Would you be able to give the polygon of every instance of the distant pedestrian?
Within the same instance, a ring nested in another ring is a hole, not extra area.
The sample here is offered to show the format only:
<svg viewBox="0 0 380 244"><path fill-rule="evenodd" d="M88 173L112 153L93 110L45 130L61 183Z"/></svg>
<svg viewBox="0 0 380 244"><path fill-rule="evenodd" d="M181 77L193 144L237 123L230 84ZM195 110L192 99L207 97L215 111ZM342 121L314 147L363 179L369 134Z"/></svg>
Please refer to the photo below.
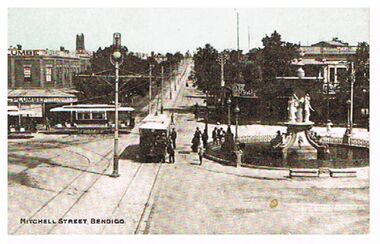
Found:
<svg viewBox="0 0 380 244"><path fill-rule="evenodd" d="M196 134L198 133L195 133L192 140L192 145L191 147L193 152L197 152L200 142L200 137Z"/></svg>
<svg viewBox="0 0 380 244"><path fill-rule="evenodd" d="M200 127L196 127L195 136L199 138L200 140L202 133L199 128Z"/></svg>
<svg viewBox="0 0 380 244"><path fill-rule="evenodd" d="M222 128L217 128L217 143L220 144L221 144L222 132Z"/></svg>
<svg viewBox="0 0 380 244"><path fill-rule="evenodd" d="M196 102L194 106L194 113L195 119L198 119L199 107L198 103Z"/></svg>
<svg viewBox="0 0 380 244"><path fill-rule="evenodd" d="M199 165L202 165L204 153L203 147L201 145L198 149L199 163L200 161Z"/></svg>
<svg viewBox="0 0 380 244"><path fill-rule="evenodd" d="M206 150L207 149L208 135L207 131L205 130L207 129L205 129L202 135L202 138L203 146Z"/></svg>
<svg viewBox="0 0 380 244"><path fill-rule="evenodd" d="M167 151L169 155L169 163L175 163L175 151L173 147L171 142L169 142L167 146Z"/></svg>
<svg viewBox="0 0 380 244"><path fill-rule="evenodd" d="M327 120L326 127L328 137L329 136L331 136L331 128L333 124L331 120Z"/></svg>
<svg viewBox="0 0 380 244"><path fill-rule="evenodd" d="M216 145L217 143L217 129L216 126L212 132L213 145Z"/></svg>
<svg viewBox="0 0 380 244"><path fill-rule="evenodd" d="M46 117L46 130L49 130L50 128L50 121L48 117Z"/></svg>
<svg viewBox="0 0 380 244"><path fill-rule="evenodd" d="M171 116L171 124L174 125L175 125L174 117L174 113L172 113Z"/></svg>
<svg viewBox="0 0 380 244"><path fill-rule="evenodd" d="M176 128L173 128L171 133L170 136L173 146L174 149L176 149L176 145L177 133L175 129Z"/></svg>

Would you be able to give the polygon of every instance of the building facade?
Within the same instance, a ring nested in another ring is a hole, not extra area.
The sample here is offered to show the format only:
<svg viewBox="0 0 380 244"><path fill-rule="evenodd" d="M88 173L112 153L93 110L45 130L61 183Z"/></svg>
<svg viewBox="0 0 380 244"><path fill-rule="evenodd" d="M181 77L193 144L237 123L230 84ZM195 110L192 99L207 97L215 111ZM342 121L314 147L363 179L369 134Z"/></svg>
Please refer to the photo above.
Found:
<svg viewBox="0 0 380 244"><path fill-rule="evenodd" d="M62 47L58 50L44 50L40 49L32 50L23 50L21 45L9 48L8 53L8 105L12 106L16 106L23 111L22 117L34 117L38 123L46 123L50 108L56 106L75 103L77 100L73 86L73 79L75 75L85 71L90 67L90 59L92 54L84 50L84 37L82 33L79 39L77 35L77 51L70 51L66 50ZM26 119L19 119L21 121Z"/></svg>

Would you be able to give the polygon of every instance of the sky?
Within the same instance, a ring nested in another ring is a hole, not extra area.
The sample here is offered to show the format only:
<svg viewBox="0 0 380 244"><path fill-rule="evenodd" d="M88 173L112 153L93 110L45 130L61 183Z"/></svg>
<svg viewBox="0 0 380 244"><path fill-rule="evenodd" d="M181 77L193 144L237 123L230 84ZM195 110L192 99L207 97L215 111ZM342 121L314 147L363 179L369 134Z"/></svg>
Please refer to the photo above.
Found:
<svg viewBox="0 0 380 244"><path fill-rule="evenodd" d="M281 9L271 8L237 8L190 8L186 9L166 8L99 8L95 9L85 8L68 9L58 8L9 8L8 13L8 46L20 44L26 49L52 49L56 50L63 45L66 49L75 50L75 34L84 33L86 49L93 51L112 44L112 34L119 31L122 36L122 44L128 47L131 52L148 52L153 51L162 53L179 51L184 52L188 50L193 51L198 47L203 46L208 43L220 50L237 48L237 13L239 13L239 46L245 53L248 49L248 28L250 33L250 48L262 46L262 38L276 30L281 34L283 40L304 45L309 45L323 40L326 41L336 37L353 45L363 41L369 42L369 9L363 8L343 8L339 9L317 8L285 8Z"/></svg>

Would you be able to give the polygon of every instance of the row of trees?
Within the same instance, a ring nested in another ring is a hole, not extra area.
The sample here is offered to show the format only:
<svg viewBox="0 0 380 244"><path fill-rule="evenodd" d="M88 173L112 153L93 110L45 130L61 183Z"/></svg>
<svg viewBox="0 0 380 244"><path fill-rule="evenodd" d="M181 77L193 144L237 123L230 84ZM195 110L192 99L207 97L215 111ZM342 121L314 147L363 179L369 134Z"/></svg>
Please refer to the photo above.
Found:
<svg viewBox="0 0 380 244"><path fill-rule="evenodd" d="M234 83L244 83L246 90L254 90L260 101L256 108L260 113L260 120L277 120L286 118L286 98L292 90L286 85L284 80L275 77L296 76L296 66L292 65L292 61L300 58L299 45L289 42L283 41L280 34L275 31L269 36L265 36L262 40L263 48L255 48L243 55L242 51L230 50L226 50L219 52L208 43L203 48L199 47L194 55L194 60L195 64L194 71L190 78L194 79L199 88L203 90L208 89L212 95L220 94L221 70L220 65L217 60L222 53L226 53L229 57L224 67L224 76L226 87L230 87ZM356 83L355 84L355 94L354 101L357 108L368 106L368 96L363 96L363 91L369 93L369 45L366 43L359 43L356 55L347 61L354 61ZM341 82L340 92L335 95L334 106L340 109L345 106L346 102L349 97L350 85L350 74L351 70L347 70L347 78L340 79L348 82ZM321 70L323 66L305 66L305 71L311 76L316 76ZM322 86L314 85L318 89L319 97L312 99L321 99L316 104L324 104L322 90ZM322 120L326 118L320 113L317 117Z"/></svg>
<svg viewBox="0 0 380 244"><path fill-rule="evenodd" d="M152 53L149 57L143 58L132 52L128 52L128 48L124 46L122 50L125 54L124 62L120 67L120 75L149 75L150 65L152 65L153 84L155 91L161 84L161 67L164 66L164 80L168 79L170 70L175 70L184 57L180 52L173 53L166 53L165 55ZM95 77L85 78L77 76L73 81L75 89L78 91L78 100L84 103L102 103L111 104L114 98L114 78L103 78ZM149 78L125 78L120 81L119 97L122 103L128 103L132 97L137 96L145 97L149 91ZM115 73L115 68L110 62L111 47L107 47L103 49L99 48L94 54L90 61L92 67L84 74L97 74L113 76Z"/></svg>

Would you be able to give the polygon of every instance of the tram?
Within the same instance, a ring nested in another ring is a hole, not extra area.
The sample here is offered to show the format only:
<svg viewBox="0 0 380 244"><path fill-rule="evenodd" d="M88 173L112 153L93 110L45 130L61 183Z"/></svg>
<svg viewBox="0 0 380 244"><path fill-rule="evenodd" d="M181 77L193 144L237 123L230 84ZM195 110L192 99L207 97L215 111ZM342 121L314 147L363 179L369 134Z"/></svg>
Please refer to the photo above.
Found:
<svg viewBox="0 0 380 244"><path fill-rule="evenodd" d="M171 119L168 115L164 114L154 115L150 114L143 120L141 125L139 128L139 134L140 140L139 144L141 157L144 162L155 162L165 160L166 154L166 147L171 129Z"/></svg>
<svg viewBox="0 0 380 244"><path fill-rule="evenodd" d="M51 117L51 129L56 132L60 131L65 132L93 132L106 133L111 132L115 126L115 106L106 104L79 104L75 105L67 105L50 109L50 112L57 113ZM135 126L134 113L135 109L131 107L119 107L119 126L121 133L126 132L129 128L129 130Z"/></svg>

